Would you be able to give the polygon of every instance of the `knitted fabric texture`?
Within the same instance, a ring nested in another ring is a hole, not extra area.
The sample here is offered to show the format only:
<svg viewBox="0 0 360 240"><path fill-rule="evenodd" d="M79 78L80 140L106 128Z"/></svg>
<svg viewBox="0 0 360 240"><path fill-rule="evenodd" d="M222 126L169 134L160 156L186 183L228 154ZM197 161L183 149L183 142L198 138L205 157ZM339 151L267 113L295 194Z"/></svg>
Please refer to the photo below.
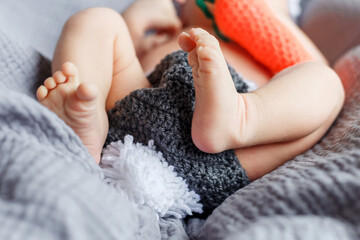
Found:
<svg viewBox="0 0 360 240"><path fill-rule="evenodd" d="M287 27L275 16L264 0L215 0L213 15L215 22L221 33L247 50L252 56L275 74L288 67L308 60L314 59L306 50Z"/></svg>
<svg viewBox="0 0 360 240"><path fill-rule="evenodd" d="M232 150L216 154L207 154L197 149L191 138L191 125L195 102L195 94L191 69L187 60L187 53L179 51L165 57L150 76L149 80L153 87L134 91L126 97L115 104L114 108L109 111L109 133L105 145L123 139L128 134L134 136L134 141L146 145L149 140L153 140L157 150L162 152L167 162L174 167L175 172L186 181L190 189L200 195L205 215L211 214L212 210L238 189L250 183L245 171L241 166L236 156ZM247 86L233 69L229 67L235 85L238 92L247 92Z"/></svg>

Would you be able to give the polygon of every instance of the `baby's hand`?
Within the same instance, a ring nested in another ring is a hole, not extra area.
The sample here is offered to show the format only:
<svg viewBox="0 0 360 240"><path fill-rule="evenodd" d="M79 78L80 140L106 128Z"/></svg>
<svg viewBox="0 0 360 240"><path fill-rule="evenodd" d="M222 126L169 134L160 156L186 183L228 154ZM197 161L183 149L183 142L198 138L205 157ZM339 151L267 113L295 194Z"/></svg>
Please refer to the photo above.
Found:
<svg viewBox="0 0 360 240"><path fill-rule="evenodd" d="M147 23L147 30L151 30L162 33L174 34L179 32L182 25L180 20L176 12L175 6L171 0L137 0L140 2L144 2L143 6L142 4L143 10L149 15L144 14L146 17Z"/></svg>
<svg viewBox="0 0 360 240"><path fill-rule="evenodd" d="M177 15L173 2L170 0L138 0L129 7L123 14L123 16L127 24L135 45L135 47L137 50L141 48L141 44L144 39L147 38L146 33L149 31L153 31L153 34L157 35L159 34L163 35L172 36L177 35L180 30L182 26L181 22ZM180 4L184 3L187 0L175 0ZM159 42L159 38L152 36L150 39L156 39L157 43ZM161 37L161 39L166 39L165 37ZM147 39L147 43L150 41Z"/></svg>

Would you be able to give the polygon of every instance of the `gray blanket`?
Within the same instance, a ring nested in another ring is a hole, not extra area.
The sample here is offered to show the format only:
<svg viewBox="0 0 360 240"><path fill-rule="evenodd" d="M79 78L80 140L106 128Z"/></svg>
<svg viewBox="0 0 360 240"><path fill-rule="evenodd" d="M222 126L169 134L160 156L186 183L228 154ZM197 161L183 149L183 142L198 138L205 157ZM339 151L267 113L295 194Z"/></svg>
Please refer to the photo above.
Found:
<svg viewBox="0 0 360 240"><path fill-rule="evenodd" d="M157 217L150 209L136 207L101 180L104 178L102 171L94 162L80 140L70 128L54 114L39 104L34 98L34 92L39 81L50 74L49 62L31 49L23 47L8 39L4 34L0 32L0 179L0 239L119 239L150 239L159 239L160 233Z"/></svg>
<svg viewBox="0 0 360 240"><path fill-rule="evenodd" d="M34 93L39 81L49 75L49 62L30 48L23 47L10 40L0 32L0 224L0 239L185 239L189 237L207 239L359 239L360 219L360 205L358 201L360 193L360 130L359 126L360 108L360 71L355 67L360 65L360 49L345 57L336 67L343 79L348 79L347 101L340 117L324 139L312 149L273 172L233 194L205 221L200 219L189 219L186 224L178 220L159 221L157 215L149 208L136 206L102 181L104 177L100 168L95 164L77 136L55 115L34 100Z"/></svg>

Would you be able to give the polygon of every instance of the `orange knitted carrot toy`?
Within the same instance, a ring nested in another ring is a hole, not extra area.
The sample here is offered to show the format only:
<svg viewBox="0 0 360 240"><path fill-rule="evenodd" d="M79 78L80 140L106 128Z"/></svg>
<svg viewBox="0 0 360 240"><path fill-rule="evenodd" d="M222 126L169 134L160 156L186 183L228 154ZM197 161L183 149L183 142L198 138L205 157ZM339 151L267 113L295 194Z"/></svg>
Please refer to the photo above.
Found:
<svg viewBox="0 0 360 240"><path fill-rule="evenodd" d="M257 60L273 72L276 73L288 67L298 63L313 59L312 57L289 30L281 23L269 8L264 0L197 0L197 4L204 12L206 16L213 19L215 30L221 35L223 35L242 46L245 49ZM206 1L214 3L214 9L212 14L208 9L204 1Z"/></svg>

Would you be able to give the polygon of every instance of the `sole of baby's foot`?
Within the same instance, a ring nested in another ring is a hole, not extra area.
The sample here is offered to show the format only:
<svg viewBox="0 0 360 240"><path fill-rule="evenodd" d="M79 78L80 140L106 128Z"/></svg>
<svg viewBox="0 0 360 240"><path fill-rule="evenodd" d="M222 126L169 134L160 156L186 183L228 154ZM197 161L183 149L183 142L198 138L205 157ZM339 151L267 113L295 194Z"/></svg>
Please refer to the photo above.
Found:
<svg viewBox="0 0 360 240"><path fill-rule="evenodd" d="M97 163L100 161L100 156L104 140L104 134L100 126L100 120L97 105L98 90L96 86L84 83L80 83L77 67L72 63L68 62L63 64L61 71L57 71L53 76L46 79L43 85L39 87L36 94L39 102L50 110L57 114L67 125L71 127L80 138Z"/></svg>
<svg viewBox="0 0 360 240"><path fill-rule="evenodd" d="M210 153L215 153L230 149L239 148L242 141L247 138L247 134L244 128L245 114L245 104L242 96L236 92L236 89L224 57L220 48L218 40L207 32L201 29L192 29L189 34L183 33L180 35L178 41L181 48L189 53L188 60L191 67L194 80L195 92L195 108L192 123L192 139L194 143L200 150Z"/></svg>

